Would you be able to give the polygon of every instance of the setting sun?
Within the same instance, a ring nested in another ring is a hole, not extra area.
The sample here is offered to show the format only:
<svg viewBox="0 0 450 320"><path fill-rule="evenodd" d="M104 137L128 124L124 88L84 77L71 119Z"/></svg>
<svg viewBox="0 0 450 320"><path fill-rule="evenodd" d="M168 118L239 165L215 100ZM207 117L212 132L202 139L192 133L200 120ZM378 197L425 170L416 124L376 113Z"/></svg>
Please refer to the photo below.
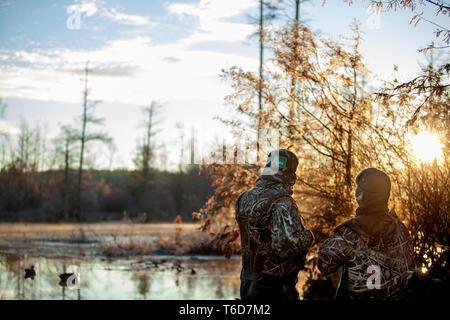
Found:
<svg viewBox="0 0 450 320"><path fill-rule="evenodd" d="M417 160L424 162L430 162L436 159L442 159L442 146L437 135L427 132L422 132L416 135L412 135L410 138L411 145L413 154Z"/></svg>

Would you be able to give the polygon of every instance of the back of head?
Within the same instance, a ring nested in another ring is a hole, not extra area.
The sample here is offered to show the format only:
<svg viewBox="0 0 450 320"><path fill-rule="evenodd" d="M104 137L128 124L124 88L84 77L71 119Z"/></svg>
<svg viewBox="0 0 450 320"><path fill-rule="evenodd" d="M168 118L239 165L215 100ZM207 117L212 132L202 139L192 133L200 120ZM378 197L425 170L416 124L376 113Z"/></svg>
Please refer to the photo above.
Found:
<svg viewBox="0 0 450 320"><path fill-rule="evenodd" d="M387 204L390 196L391 182L387 174L375 168L367 168L360 172L357 176L355 180L357 187L356 186L355 196L360 208L362 209L370 207L383 208L387 208Z"/></svg>
<svg viewBox="0 0 450 320"><path fill-rule="evenodd" d="M267 160L266 165L262 173L262 177L271 177L276 179L283 183L291 186L295 184L296 178L296 174L295 174L298 164L298 160L295 154L289 150L283 149L279 149L273 151L269 153Z"/></svg>

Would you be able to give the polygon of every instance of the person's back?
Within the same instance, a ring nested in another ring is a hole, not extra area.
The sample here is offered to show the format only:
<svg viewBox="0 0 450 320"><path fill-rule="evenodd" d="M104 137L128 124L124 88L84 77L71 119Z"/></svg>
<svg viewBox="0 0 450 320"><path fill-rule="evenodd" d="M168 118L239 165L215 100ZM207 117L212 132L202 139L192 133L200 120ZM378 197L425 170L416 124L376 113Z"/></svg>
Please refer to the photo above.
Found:
<svg viewBox="0 0 450 320"><path fill-rule="evenodd" d="M322 273L327 274L333 272L343 265L343 271L336 299L347 299L364 300L368 299L383 300L404 299L409 276L414 270L413 247L408 231L393 210L388 211L387 206L390 190L390 182L385 174L373 168L368 168L357 177L358 188L356 193L360 205L355 218L346 221L335 229L332 236L321 245L318 256L318 268Z"/></svg>
<svg viewBox="0 0 450 320"><path fill-rule="evenodd" d="M299 217L297 207L291 196L292 192L291 188L295 181L296 162L290 171L282 170L274 175L263 175L258 179L254 188L242 194L237 201L236 210L236 219L239 225L241 240L243 269L241 275L241 298L245 300L264 299L277 299L294 300L299 298L295 286L298 272L304 262L305 256L313 240L311 232L304 229ZM296 156L284 150L280 151L287 158Z"/></svg>

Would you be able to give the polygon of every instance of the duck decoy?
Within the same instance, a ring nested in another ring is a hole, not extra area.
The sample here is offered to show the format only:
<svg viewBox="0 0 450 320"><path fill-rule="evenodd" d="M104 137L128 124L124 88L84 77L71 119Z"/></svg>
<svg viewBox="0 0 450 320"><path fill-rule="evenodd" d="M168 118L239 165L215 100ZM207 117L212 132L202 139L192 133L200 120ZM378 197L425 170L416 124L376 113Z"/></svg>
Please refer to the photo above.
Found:
<svg viewBox="0 0 450 320"><path fill-rule="evenodd" d="M69 280L71 280L71 284L75 284L75 280L77 276L75 273L63 273L59 275L59 277L61 280L59 284L62 286L67 286Z"/></svg>
<svg viewBox="0 0 450 320"><path fill-rule="evenodd" d="M36 271L34 266L33 264L30 268L26 268L25 270L25 274L24 278L26 279L27 278L31 278L33 280L36 275Z"/></svg>

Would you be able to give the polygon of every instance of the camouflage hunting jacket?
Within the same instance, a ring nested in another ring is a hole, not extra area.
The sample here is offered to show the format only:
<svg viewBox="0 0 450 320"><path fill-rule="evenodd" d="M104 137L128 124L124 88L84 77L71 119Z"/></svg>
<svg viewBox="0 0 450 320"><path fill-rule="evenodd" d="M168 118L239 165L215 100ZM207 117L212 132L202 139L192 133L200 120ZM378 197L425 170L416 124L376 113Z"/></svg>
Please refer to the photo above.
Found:
<svg viewBox="0 0 450 320"><path fill-rule="evenodd" d="M331 237L321 245L318 255L318 268L322 273L327 274L335 271L343 265L341 280L336 299L365 300L393 300L404 299L407 287L408 279L415 269L412 243L407 229L392 209L389 213L381 214L361 215L346 221L335 229Z"/></svg>
<svg viewBox="0 0 450 320"><path fill-rule="evenodd" d="M291 196L292 192L290 187L275 180L260 179L258 179L254 188L242 194L239 198L236 205L236 219L239 225L242 251L243 269L252 272L265 274L271 276L284 277L300 270L304 263L305 257L313 241L313 235L309 230L305 230L301 222L296 204Z"/></svg>

